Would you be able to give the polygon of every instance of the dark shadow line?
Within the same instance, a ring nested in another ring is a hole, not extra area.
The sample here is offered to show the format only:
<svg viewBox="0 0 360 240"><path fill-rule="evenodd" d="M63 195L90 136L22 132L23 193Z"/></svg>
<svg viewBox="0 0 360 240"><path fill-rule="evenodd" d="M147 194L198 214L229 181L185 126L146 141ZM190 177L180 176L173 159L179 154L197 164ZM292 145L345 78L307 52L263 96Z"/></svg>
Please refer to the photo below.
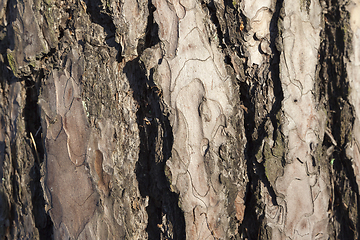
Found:
<svg viewBox="0 0 360 240"><path fill-rule="evenodd" d="M277 205L276 197L277 197L275 190L266 176L265 172L265 168L263 164L257 162L255 155L260 149L262 145L263 139L267 137L265 126L267 120L269 118L274 128L273 139L277 139L277 131L280 126L276 117L281 110L283 97L282 85L281 85L279 64L280 62L280 53L276 46L276 42L280 39L278 21L279 23L280 15L283 5L283 0L278 0L276 3L275 11L271 20L269 28L270 32L270 47L273 51L273 55L268 66L264 66L260 70L258 66L251 67L247 71L247 77L255 85L251 87L244 82L240 82L241 98L248 110L244 115L245 119L245 133L247 140L245 151L245 155L247 160L247 170L249 178L249 182L247 188L245 204L246 205L244 223L239 227L243 233L245 229L251 239L258 237L259 232L264 216L263 215L256 219L256 210L259 206L256 205L257 196L259 189L259 180L263 183L267 189L271 197L273 204ZM255 108L256 98L256 90L261 87L259 81L272 81L275 100L269 113L261 119L260 125L256 127L255 118L256 109ZM268 67L272 77L270 80L266 75L257 76L260 71ZM253 139L253 133L257 132L257 139Z"/></svg>
<svg viewBox="0 0 360 240"><path fill-rule="evenodd" d="M348 141L347 136L351 132L341 132L345 129L344 125L350 125L349 129L353 132L354 114L351 104L348 102L349 94L348 90L349 86L347 79L346 65L344 59L346 55L345 38L345 34L343 30L343 24L346 24L346 20L342 15L341 11L345 11L337 2L327 1L328 12L324 14L326 19L324 28L321 36L323 40L321 44L320 53L320 78L321 82L320 89L325 92L322 97L328 96L328 107L327 105L329 123L332 134L338 144L337 150L331 155L335 160L333 164L334 180L334 195L333 197L334 215L337 221L340 225L340 231L336 237L343 239L355 239L356 235L359 231L359 225L358 216L360 216L359 199L359 193L355 174L350 160L346 154L346 149ZM349 210L344 207L343 199L348 196L356 199L357 222L356 220L356 227L349 214ZM345 116L352 116L352 118L347 120L346 124L343 122ZM351 190L347 192L347 182L350 186ZM327 144L324 140L324 147Z"/></svg>
<svg viewBox="0 0 360 240"><path fill-rule="evenodd" d="M185 239L185 222L183 214L178 205L178 195L170 191L170 185L166 178L164 170L166 162L171 156L171 152L173 141L172 129L168 117L164 116L161 107L161 100L156 90L157 88L152 79L153 71L151 71L150 78L147 78L145 68L138 58L134 60L127 62L124 68L124 72L128 79L130 86L133 91L133 96L139 106L137 113L137 123L139 127L140 147L140 153L135 172L138 180L140 193L142 197L149 196L149 203L147 209L149 219L147 229L149 239L159 239L162 234L158 225L162 225L162 219L164 213L173 226L174 239ZM158 132L159 126L163 131L162 146L160 160L157 151L156 143L161 134Z"/></svg>

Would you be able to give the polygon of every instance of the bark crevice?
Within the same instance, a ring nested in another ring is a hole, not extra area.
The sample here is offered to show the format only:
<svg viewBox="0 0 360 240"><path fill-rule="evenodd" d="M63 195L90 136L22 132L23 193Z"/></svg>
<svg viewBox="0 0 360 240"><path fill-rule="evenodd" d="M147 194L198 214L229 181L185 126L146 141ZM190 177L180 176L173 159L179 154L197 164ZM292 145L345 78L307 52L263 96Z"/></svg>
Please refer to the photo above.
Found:
<svg viewBox="0 0 360 240"><path fill-rule="evenodd" d="M40 180L41 178L41 166L44 162L44 158L43 133L41 123L40 107L38 105L38 100L40 85L44 77L43 70L36 72L34 70L34 78L25 78L26 100L24 110L24 115L25 125L29 146L31 146L32 152L35 158L35 160L29 174L31 179L30 182L30 187L32 203L33 207L32 212L34 216L35 226L38 230L40 239L48 239L52 238L53 230L53 223L48 213L46 213L45 208L46 203L44 198L43 191Z"/></svg>
<svg viewBox="0 0 360 240"><path fill-rule="evenodd" d="M178 195L170 190L170 186L164 172L166 160L171 156L171 151L173 139L172 130L169 120L161 111L161 100L159 96L159 90L152 80L146 76L145 66L137 58L127 63L124 68L124 72L129 73L127 77L133 91L133 95L138 104L137 117L137 122L139 127L140 145L140 152L138 161L136 165L136 174L139 185L139 189L142 197L149 197L149 204L146 209L149 217L147 229L149 239L160 239L160 236L176 239L182 239L185 235L185 225L183 213L178 206ZM171 224L173 229L163 229L162 226L168 220ZM162 142L161 147L156 145ZM131 74L136 72L136 76ZM164 215L166 220L164 222Z"/></svg>
<svg viewBox="0 0 360 240"><path fill-rule="evenodd" d="M355 129L353 129L355 119L353 106L349 102L349 81L345 62L348 57L351 47L349 43L352 36L349 31L345 31L349 26L349 13L345 10L342 2L327 1L324 7L325 10L324 15L325 19L322 34L323 39L319 53L320 75L321 82L317 93L320 102L329 102L325 105L327 109L328 126L332 135L336 142L337 146L333 146L334 144L329 137L325 138L324 145L328 150L330 147L335 148L327 158L332 163L331 172L333 179L334 188L330 206L329 207L334 215L334 230L339 238L344 239L357 239L357 231L354 229L359 229L359 220L358 222L359 210L358 187L356 181L356 176L352 166L353 164L346 153L348 145L351 144L351 138Z"/></svg>

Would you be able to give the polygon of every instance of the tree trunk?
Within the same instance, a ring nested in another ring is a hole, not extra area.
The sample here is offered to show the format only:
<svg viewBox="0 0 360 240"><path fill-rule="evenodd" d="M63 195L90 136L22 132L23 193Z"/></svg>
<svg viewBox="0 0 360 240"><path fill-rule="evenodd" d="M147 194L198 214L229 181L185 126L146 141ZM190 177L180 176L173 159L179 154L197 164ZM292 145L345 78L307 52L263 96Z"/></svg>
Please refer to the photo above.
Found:
<svg viewBox="0 0 360 240"><path fill-rule="evenodd" d="M69 0L65 1L43 0L0 0L0 7L0 125L0 239L355 239L359 238L360 130L360 1L274 0L136 0Z"/></svg>

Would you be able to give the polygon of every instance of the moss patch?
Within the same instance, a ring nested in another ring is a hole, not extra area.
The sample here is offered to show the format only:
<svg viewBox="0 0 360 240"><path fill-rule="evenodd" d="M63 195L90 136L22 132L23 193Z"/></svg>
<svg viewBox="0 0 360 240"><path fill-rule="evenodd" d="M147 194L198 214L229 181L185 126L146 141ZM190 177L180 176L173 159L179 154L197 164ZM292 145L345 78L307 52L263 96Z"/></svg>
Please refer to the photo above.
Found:
<svg viewBox="0 0 360 240"><path fill-rule="evenodd" d="M16 76L17 74L18 67L13 55L12 56L12 52L10 51L8 51L7 55L7 59L10 67L14 75Z"/></svg>

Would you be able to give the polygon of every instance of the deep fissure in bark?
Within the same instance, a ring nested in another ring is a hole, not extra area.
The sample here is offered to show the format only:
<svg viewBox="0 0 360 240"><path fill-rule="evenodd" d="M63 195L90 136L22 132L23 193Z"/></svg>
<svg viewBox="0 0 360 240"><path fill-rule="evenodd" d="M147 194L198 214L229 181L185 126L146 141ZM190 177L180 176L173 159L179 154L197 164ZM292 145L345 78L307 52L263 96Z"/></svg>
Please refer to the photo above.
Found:
<svg viewBox="0 0 360 240"><path fill-rule="evenodd" d="M152 80L146 77L145 68L139 61L139 57L125 64L124 71L127 75L131 87L134 92L133 96L139 105L137 113L137 123L139 127L140 142L140 149L139 158L136 167L136 174L139 185L139 189L142 197L149 196L149 204L147 208L148 218L148 223L147 230L149 239L160 239L161 233L159 225L162 225L162 217L166 214L173 227L172 231L175 239L182 239L185 235L185 222L183 214L177 204L178 200L178 195L170 191L170 185L166 178L164 170L166 161L171 155L172 144L173 140L172 131L168 118L162 114L160 106L160 99L156 90L158 90ZM158 140L162 142L161 149L157 149L156 144ZM158 132L160 128L163 132L163 136ZM161 150L161 153L157 153L156 150ZM157 158L162 155L162 159Z"/></svg>
<svg viewBox="0 0 360 240"><path fill-rule="evenodd" d="M133 96L139 106L136 114L140 140L140 147L139 158L137 162L135 171L139 185L140 194L144 197L149 197L149 202L146 209L148 214L148 221L147 230L149 239L159 239L171 237L174 239L185 239L185 221L183 213L178 204L179 196L170 190L170 184L165 175L165 169L166 161L171 157L171 153L173 142L173 135L168 116L163 113L161 90L157 87L153 80L154 69L150 69L150 74L148 77L144 65L141 61L139 56L133 60L127 62L124 68L124 72L127 76L130 86L133 91ZM160 42L158 34L158 26L154 19L153 13L156 9L150 0L148 4L149 13L145 37L139 40L137 48L138 54L140 57L144 50L152 47ZM162 232L161 227L164 223L163 220L164 216L170 228ZM160 146L156 145L161 142Z"/></svg>
<svg viewBox="0 0 360 240"><path fill-rule="evenodd" d="M271 20L270 25L270 46L274 54L271 60L270 65L270 72L272 77L274 93L275 97L275 101L273 105L269 116L274 128L273 139L277 139L278 131L275 131L280 127L280 123L277 121L276 116L281 109L281 104L284 97L281 84L280 77L280 70L279 66L280 60L280 51L277 47L277 42L281 40L280 32L280 28L279 23L281 19L281 12L283 8L283 0L276 0L276 10Z"/></svg>
<svg viewBox="0 0 360 240"><path fill-rule="evenodd" d="M249 181L246 196L246 209L244 222L241 226L241 231L246 233L250 239L255 239L261 236L264 237L270 235L264 227L263 221L264 203L260 201L261 197L260 192L260 182L262 182L267 189L271 197L272 204L277 205L276 194L266 174L264 163L258 163L255 155L260 151L265 138L269 137L273 139L277 139L277 135L281 133L279 120L277 116L281 110L281 105L283 98L283 94L280 79L279 65L280 61L280 52L277 48L277 43L282 38L279 34L280 30L278 25L281 20L281 12L283 5L283 0L278 0L276 3L276 9L272 17L269 28L270 32L270 46L272 53L268 66L271 77L270 79L263 71L264 67L255 65L249 67L244 64L244 68L247 80L243 81L239 81L241 93L240 92L241 100L247 109L244 115L245 119L245 130L247 141L246 149L247 169L249 176ZM275 100L268 114L259 119L257 113L266 110L261 106L256 104L258 100L256 96L264 91L269 91L272 86L274 92ZM273 127L272 133L266 131L265 126L269 119ZM265 81L267 83L265 89L262 86Z"/></svg>
<svg viewBox="0 0 360 240"><path fill-rule="evenodd" d="M352 163L346 154L346 146L350 143L354 120L354 114L352 106L348 101L349 97L349 85L344 60L347 56L347 49L350 45L345 41L351 37L349 32L344 31L349 25L349 14L339 2L335 1L326 1L326 9L324 27L322 34L323 41L321 45L320 56L319 61L321 65L320 74L321 84L318 98L327 98L329 103L327 106L328 125L335 140L338 145L335 150L329 157L333 163L331 172L334 178L334 194L331 200L330 207L334 214L336 221L340 223L340 232L335 234L341 239L356 239L356 229L360 229L358 220L359 212L358 186L356 182ZM327 137L324 142L324 146L328 148L332 146L331 140Z"/></svg>
<svg viewBox="0 0 360 240"><path fill-rule="evenodd" d="M10 156L13 171L11 176L10 178L12 185L10 197L10 217L9 215L10 222L10 226L11 231L10 235L14 237L14 231L13 229L17 226L12 226L14 222L13 219L16 215L16 208L15 204L19 202L18 196L19 190L18 182L16 178L15 171L17 171L18 167L18 165L16 161L17 157L16 147L15 143L11 143L10 148L11 153L10 151L11 158Z"/></svg>
<svg viewBox="0 0 360 240"><path fill-rule="evenodd" d="M108 8L103 7L103 9L100 8L104 5L103 4L101 0L84 0L87 5L87 13L90 17L91 21L104 27L105 30L108 36L109 37L113 37L115 34L116 28L112 20L111 15Z"/></svg>
<svg viewBox="0 0 360 240"><path fill-rule="evenodd" d="M221 29L219 20L216 14L217 13L217 9L214 1L205 1L201 3L203 4L207 7L210 17L210 19L215 26L216 26L217 34L217 35L219 39L219 45L220 45L222 49L226 49L226 47L222 39L224 39L224 34Z"/></svg>
<svg viewBox="0 0 360 240"><path fill-rule="evenodd" d="M150 48L154 46L160 42L159 35L158 36L159 27L157 23L155 22L154 17L154 11L156 11L156 7L153 5L151 1L148 1L148 6L149 14L147 22L147 28L146 26L145 36L142 43L138 44L138 52L140 57L141 53L146 49L144 48Z"/></svg>
<svg viewBox="0 0 360 240"><path fill-rule="evenodd" d="M40 109L37 103L38 101L39 91L41 82L44 76L43 70L34 73L34 79L28 78L25 79L26 99L24 113L25 124L27 136L30 139L29 144L32 148L32 152L35 157L34 165L32 167L30 171L30 190L32 195L31 198L33 207L32 212L34 216L35 224L36 228L38 228L40 239L51 239L53 232L53 224L50 217L45 210L45 200L43 194L43 190L40 182L41 176L41 165L44 161L44 152L41 123Z"/></svg>
<svg viewBox="0 0 360 240"><path fill-rule="evenodd" d="M119 63L123 60L121 55L122 49L120 44L115 41L114 41L116 33L116 28L111 17L111 15L110 11L107 7L102 9L101 10L101 6L103 6L103 4L101 0L89 0L85 1L85 2L87 6L87 14L90 16L91 22L95 23L103 27L107 35L106 38L106 43L109 47L113 47L117 50L118 54L117 53L116 59Z"/></svg>

